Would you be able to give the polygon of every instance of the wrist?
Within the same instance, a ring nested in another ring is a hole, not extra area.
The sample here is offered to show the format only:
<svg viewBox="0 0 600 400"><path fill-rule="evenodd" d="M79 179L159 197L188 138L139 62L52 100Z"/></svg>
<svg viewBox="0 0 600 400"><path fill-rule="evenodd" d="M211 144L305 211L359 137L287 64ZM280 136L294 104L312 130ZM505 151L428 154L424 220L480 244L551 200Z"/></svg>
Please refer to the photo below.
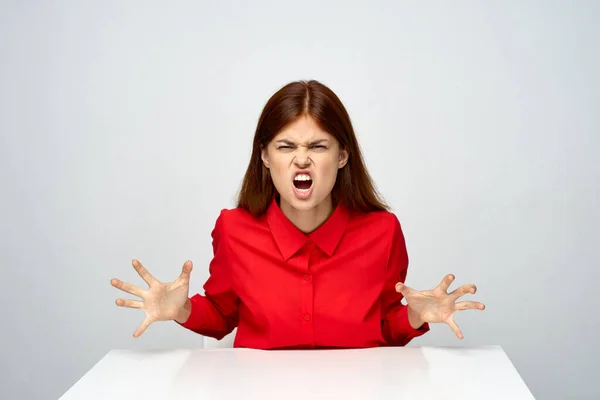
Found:
<svg viewBox="0 0 600 400"><path fill-rule="evenodd" d="M425 322L421 317L419 313L414 310L409 306L407 306L408 308L407 310L409 322L412 328L414 329L418 329L422 327L422 326Z"/></svg>
<svg viewBox="0 0 600 400"><path fill-rule="evenodd" d="M177 323L183 324L188 320L190 315L191 315L191 302L189 297L179 311L174 319Z"/></svg>

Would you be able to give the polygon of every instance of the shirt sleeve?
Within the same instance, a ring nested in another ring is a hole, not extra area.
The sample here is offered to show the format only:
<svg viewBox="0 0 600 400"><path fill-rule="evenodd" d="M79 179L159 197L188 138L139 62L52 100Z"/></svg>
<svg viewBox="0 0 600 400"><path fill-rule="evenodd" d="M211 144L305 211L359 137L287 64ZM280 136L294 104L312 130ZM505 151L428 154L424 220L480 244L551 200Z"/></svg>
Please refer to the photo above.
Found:
<svg viewBox="0 0 600 400"><path fill-rule="evenodd" d="M400 281L404 283L406 280L408 265L408 256L406 248L405 239L399 222L394 214L388 263L386 271L386 279L382 295L382 333L384 338L389 346L404 346L410 342L413 338L420 336L427 332L430 328L428 323L423 324L420 328L414 329L410 324L408 317L408 307L401 303L403 295L397 292L395 288L396 283Z"/></svg>
<svg viewBox="0 0 600 400"><path fill-rule="evenodd" d="M227 234L224 228L223 220L225 211L222 211L211 234L212 238L213 256L209 266L209 277L204 285L205 295L196 294L190 298L191 306L191 313L187 321L178 324L192 331L202 335L212 337L219 340L231 333L238 323L239 299L233 288L232 276L227 243Z"/></svg>

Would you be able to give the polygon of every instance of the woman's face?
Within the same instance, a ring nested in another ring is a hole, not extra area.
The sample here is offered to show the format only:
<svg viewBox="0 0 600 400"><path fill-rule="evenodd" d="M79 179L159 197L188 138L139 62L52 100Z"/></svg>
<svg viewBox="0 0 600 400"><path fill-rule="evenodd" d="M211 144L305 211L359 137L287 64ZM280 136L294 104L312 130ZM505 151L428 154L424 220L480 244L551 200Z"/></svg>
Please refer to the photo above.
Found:
<svg viewBox="0 0 600 400"><path fill-rule="evenodd" d="M339 142L330 134L322 130L310 117L302 116L279 132L267 146L262 150L262 158L264 165L268 168L275 187L281 197L281 201L287 203L295 209L303 211L309 210L329 199L336 180L338 170L347 164L348 153L340 147Z"/></svg>

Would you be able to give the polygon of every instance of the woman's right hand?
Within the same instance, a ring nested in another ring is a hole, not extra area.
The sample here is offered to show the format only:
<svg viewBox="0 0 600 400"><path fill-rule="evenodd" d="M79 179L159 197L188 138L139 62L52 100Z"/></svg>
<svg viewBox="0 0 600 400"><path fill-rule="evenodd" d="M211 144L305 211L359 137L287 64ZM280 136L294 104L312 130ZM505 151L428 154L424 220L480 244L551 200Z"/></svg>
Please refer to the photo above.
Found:
<svg viewBox="0 0 600 400"><path fill-rule="evenodd" d="M185 307L189 300L189 286L190 274L192 270L192 261L186 261L183 265L182 271L179 277L174 281L167 283L163 283L154 278L138 260L133 260L132 264L134 268L146 283L148 284L149 288L145 290L115 278L111 279L111 285L126 292L143 299L143 301L133 300L117 299L116 304L121 307L136 308L144 310L146 317L134 333L132 337L137 338L148 328L150 324L156 321L177 320L183 323L189 314L189 307Z"/></svg>

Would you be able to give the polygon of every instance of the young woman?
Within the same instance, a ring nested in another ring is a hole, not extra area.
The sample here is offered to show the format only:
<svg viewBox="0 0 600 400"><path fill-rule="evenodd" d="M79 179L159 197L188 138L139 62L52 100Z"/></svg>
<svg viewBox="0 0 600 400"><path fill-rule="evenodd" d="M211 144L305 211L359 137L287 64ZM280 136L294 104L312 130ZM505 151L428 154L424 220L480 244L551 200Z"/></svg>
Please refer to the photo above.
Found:
<svg viewBox="0 0 600 400"><path fill-rule="evenodd" d="M451 317L459 310L485 309L480 302L456 301L462 296L476 291L475 285L463 285L448 294L448 288L455 278L448 274L434 290L418 291L404 285L407 274L408 256L400 223L376 192L365 166L349 116L338 97L327 87L316 81L289 83L271 97L263 109L255 133L251 158L241 187L237 208L220 212L212 233L214 257L209 265L210 276L204 286L205 293L189 297L189 284L192 262L185 262L179 277L168 284L157 281L139 261L133 260L132 265L150 287L145 290L116 279L110 280L113 286L138 297L143 300L115 300L118 306L144 309L146 317L134 334L137 339L153 321L171 320L199 334L220 339L238 327L233 346L259 349L312 348L354 348L384 346L402 346L429 330L429 323L447 323L460 340L463 335Z"/></svg>

